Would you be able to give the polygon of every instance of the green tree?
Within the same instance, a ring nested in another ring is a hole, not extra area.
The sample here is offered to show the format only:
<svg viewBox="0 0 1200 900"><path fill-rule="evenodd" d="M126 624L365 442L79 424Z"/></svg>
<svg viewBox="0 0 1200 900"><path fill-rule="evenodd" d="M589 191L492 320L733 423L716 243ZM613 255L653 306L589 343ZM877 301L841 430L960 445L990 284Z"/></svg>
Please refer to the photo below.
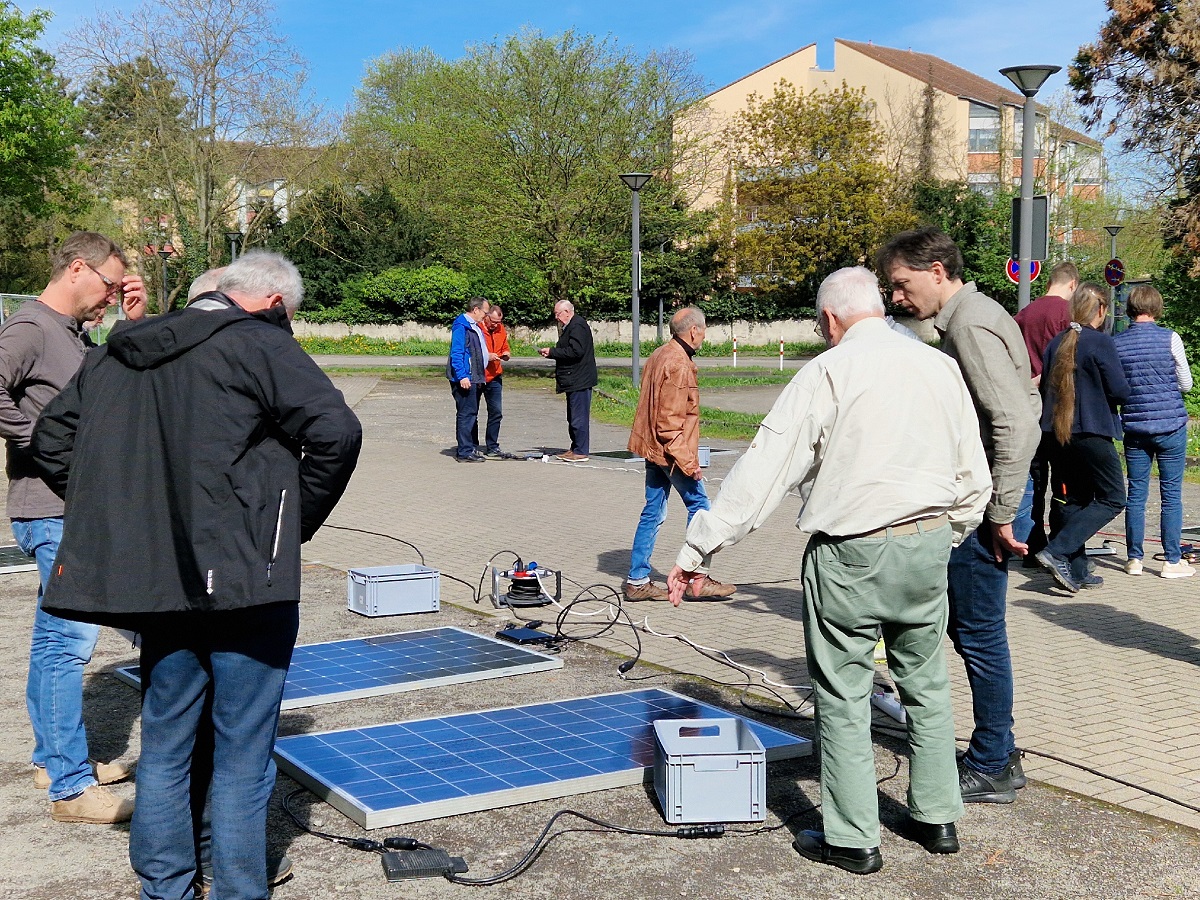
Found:
<svg viewBox="0 0 1200 900"><path fill-rule="evenodd" d="M1104 124L1109 135L1119 135L1123 149L1135 154L1157 182L1157 188L1170 208L1165 223L1168 240L1186 254L1195 274L1200 274L1200 3L1159 0L1128 2L1108 1L1109 17L1102 26L1097 41L1080 48L1069 73L1071 85L1090 125Z"/></svg>
<svg viewBox="0 0 1200 900"><path fill-rule="evenodd" d="M671 113L700 95L700 83L686 57L671 53L640 56L614 42L568 32L556 38L531 30L498 42L473 46L461 60L446 63L428 51L406 50L384 57L370 67L347 131L359 164L387 181L411 207L428 213L437 224L437 255L458 270L536 273L529 285L543 292L538 303L541 318L548 318L553 300L571 298L590 316L620 314L628 296L630 196L616 175L625 171L671 172L674 149L670 139ZM644 231L675 240L686 218L670 213L677 192L670 178L659 175L642 192Z"/></svg>
<svg viewBox="0 0 1200 900"><path fill-rule="evenodd" d="M422 261L429 255L431 234L428 223L410 211L385 187L370 192L348 189L339 185L325 185L299 198L293 207L287 222L272 227L265 244L286 255L296 264L305 280L306 290L305 311L335 306L342 300L342 284L357 276L377 273L402 264Z"/></svg>
<svg viewBox="0 0 1200 900"><path fill-rule="evenodd" d="M889 175L880 158L881 136L863 91L844 86L831 92L805 92L782 80L768 99L752 94L745 109L734 116L725 136L733 166L733 252L740 280L765 294L776 294L781 309L793 315L812 307L818 285L825 276L840 267L862 263L886 236L907 222L907 213L888 198Z"/></svg>
<svg viewBox="0 0 1200 900"><path fill-rule="evenodd" d="M56 196L70 191L70 177L75 161L75 150L80 138L78 117L61 77L55 72L55 58L35 45L51 14L39 9L25 16L13 3L3 0L0 4L0 201L22 211L41 215L56 207Z"/></svg>

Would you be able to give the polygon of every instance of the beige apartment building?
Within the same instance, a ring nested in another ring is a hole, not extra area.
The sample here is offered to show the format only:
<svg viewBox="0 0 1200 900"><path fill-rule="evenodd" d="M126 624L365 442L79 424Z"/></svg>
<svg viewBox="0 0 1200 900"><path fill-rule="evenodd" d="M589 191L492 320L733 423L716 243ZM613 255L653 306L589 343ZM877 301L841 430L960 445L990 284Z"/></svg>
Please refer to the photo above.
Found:
<svg viewBox="0 0 1200 900"><path fill-rule="evenodd" d="M704 209L719 202L730 168L715 139L728 119L745 108L752 93L768 99L782 79L807 92L846 87L863 89L883 132L885 161L894 172L915 172L922 135L930 135L934 177L947 180L965 180L981 192L1019 184L1021 164L1021 115L1025 98L1015 91L928 54L839 39L834 46L834 67L826 70L818 67L816 44L810 44L715 91L678 120L677 133L687 132L693 148L691 164L702 172L694 191L695 205ZM1039 103L1036 170L1038 190L1054 197L1073 196L1091 200L1102 192L1104 165L1101 143L1054 122L1048 109Z"/></svg>

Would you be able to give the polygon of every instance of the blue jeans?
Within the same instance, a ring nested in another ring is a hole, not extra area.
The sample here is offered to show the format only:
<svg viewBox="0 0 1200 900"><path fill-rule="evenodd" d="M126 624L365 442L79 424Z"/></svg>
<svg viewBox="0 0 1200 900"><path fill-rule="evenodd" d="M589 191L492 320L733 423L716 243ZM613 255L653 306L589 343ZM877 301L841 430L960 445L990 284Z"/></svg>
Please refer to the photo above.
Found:
<svg viewBox="0 0 1200 900"><path fill-rule="evenodd" d="M687 520L689 524L696 511L710 509L710 504L702 481L693 478L674 467L669 470L647 460L645 464L645 503L634 537L628 581L634 585L648 582L651 572L651 558L656 542L658 532L667 516L667 505L672 485L677 490L687 509Z"/></svg>
<svg viewBox="0 0 1200 900"><path fill-rule="evenodd" d="M466 458L476 454L475 437L477 425L479 402L479 386L473 383L470 388L464 389L456 382L452 382L451 387L456 407L456 451L458 458Z"/></svg>
<svg viewBox="0 0 1200 900"><path fill-rule="evenodd" d="M1126 509L1125 524L1128 558L1142 559L1144 554L1145 508L1148 496L1151 464L1155 458L1158 463L1161 507L1160 518L1160 536L1167 563L1178 563L1181 558L1180 536L1183 522L1182 485L1187 444L1187 425L1174 432L1163 434L1146 434L1126 432L1124 446L1128 475L1128 505Z"/></svg>
<svg viewBox="0 0 1200 900"><path fill-rule="evenodd" d="M276 736L284 684L298 629L298 603L282 603L225 612L165 614L148 618L141 630L142 744L137 783L137 802L130 833L130 860L142 883L141 899L188 897L197 868L196 833L191 784L194 763L198 780L211 762L210 805L215 896L227 900L263 900L267 897L266 838L267 805L274 786L275 767L271 754ZM193 759L193 751L202 752L204 732L211 727L211 760Z"/></svg>
<svg viewBox="0 0 1200 900"><path fill-rule="evenodd" d="M1035 480L1032 473L1027 479L1027 484L1019 507L1012 525L1014 538L1019 542L1026 544L1035 526L1034 510L1035 504Z"/></svg>
<svg viewBox="0 0 1200 900"><path fill-rule="evenodd" d="M496 452L500 452L499 437L500 428L502 417L502 376L498 376L492 380L485 382L479 389L477 394L476 417L476 424L472 434L473 444L478 445L478 410L480 401L486 402L487 410L487 417L485 437L487 450Z"/></svg>
<svg viewBox="0 0 1200 900"><path fill-rule="evenodd" d="M36 558L41 582L32 633L26 700L35 740L32 761L35 766L45 767L51 782L49 798L54 801L75 796L96 782L90 765L86 733L82 715L84 668L91 658L99 633L99 626L60 618L42 610L42 595L49 579L62 534L62 517L21 519L12 521L12 531L21 550Z"/></svg>
<svg viewBox="0 0 1200 900"><path fill-rule="evenodd" d="M1119 458L1111 438L1087 434L1079 434L1072 437L1069 443L1061 449L1055 471L1060 472L1066 491L1062 527L1048 543L1046 548L1052 555L1069 559L1074 577L1081 581L1086 574L1086 541L1125 509L1126 500L1124 479Z"/></svg>
<svg viewBox="0 0 1200 900"><path fill-rule="evenodd" d="M955 649L963 660L971 692L974 726L964 765L986 774L997 774L1004 768L1015 747L1013 732L1013 675L1006 628L1007 552L1003 552L1004 561L997 563L991 552L991 524L986 520L951 553L948 569L949 624L948 632Z"/></svg>
<svg viewBox="0 0 1200 900"><path fill-rule="evenodd" d="M566 414L571 445L570 450L578 454L588 455L590 451L590 412L592 397L592 388L584 390L566 392L567 407Z"/></svg>

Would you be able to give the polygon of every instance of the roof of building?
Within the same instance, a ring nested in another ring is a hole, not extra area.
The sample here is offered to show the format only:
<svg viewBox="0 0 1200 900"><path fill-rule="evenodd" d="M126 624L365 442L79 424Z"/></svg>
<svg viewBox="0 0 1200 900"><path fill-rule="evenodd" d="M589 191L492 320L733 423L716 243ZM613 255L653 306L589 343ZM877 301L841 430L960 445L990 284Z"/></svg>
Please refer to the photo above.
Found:
<svg viewBox="0 0 1200 900"><path fill-rule="evenodd" d="M990 105L1005 104L1020 107L1025 103L1023 95L930 54L879 46L873 43L836 39L835 41L917 80L931 84L937 90L962 98ZM1099 148L1100 142L1086 135L1068 128L1060 124L1065 138ZM1050 117L1051 112L1044 104L1035 104L1039 113Z"/></svg>

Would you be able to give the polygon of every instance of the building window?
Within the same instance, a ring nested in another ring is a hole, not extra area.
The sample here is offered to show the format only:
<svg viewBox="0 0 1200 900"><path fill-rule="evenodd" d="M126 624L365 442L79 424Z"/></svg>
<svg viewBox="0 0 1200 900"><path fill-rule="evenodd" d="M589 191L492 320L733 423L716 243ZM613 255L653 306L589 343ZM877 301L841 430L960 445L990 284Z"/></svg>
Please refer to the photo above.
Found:
<svg viewBox="0 0 1200 900"><path fill-rule="evenodd" d="M971 101L969 107L969 152L993 153L998 152L1000 132L1000 119L999 110Z"/></svg>

